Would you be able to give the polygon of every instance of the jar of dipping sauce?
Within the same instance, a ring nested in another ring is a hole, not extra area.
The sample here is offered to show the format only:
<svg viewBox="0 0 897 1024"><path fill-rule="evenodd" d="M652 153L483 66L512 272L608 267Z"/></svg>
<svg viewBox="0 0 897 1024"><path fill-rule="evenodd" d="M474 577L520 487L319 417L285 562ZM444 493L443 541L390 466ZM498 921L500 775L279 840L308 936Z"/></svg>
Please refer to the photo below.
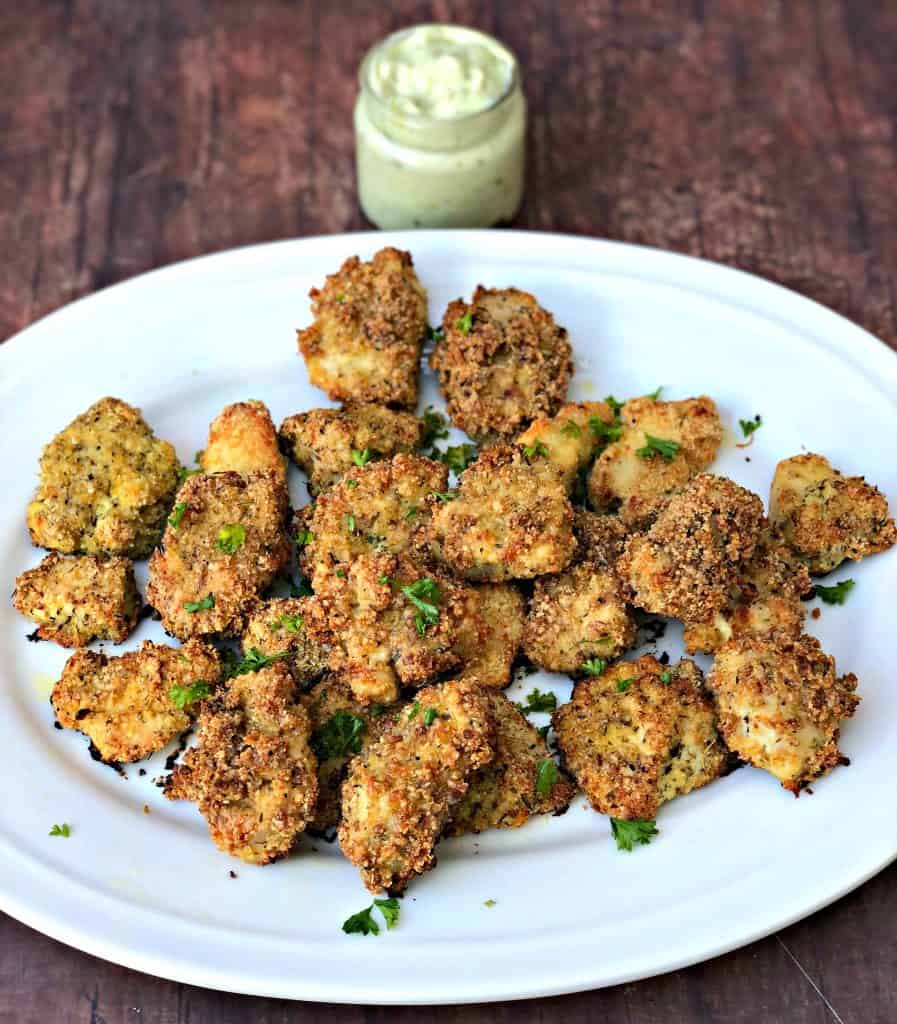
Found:
<svg viewBox="0 0 897 1024"><path fill-rule="evenodd" d="M358 186L361 207L371 222L384 229L419 227L485 227L513 219L522 199L524 178L526 110L516 58L502 43L485 33L456 25L426 24L393 33L370 50L360 66L360 89L354 113Z"/></svg>

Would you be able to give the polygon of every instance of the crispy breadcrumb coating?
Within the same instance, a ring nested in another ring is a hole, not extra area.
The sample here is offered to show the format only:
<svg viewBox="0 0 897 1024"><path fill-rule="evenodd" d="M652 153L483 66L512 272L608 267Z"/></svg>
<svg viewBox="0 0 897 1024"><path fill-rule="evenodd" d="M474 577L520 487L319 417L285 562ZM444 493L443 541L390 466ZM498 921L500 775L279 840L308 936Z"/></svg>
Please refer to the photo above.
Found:
<svg viewBox="0 0 897 1024"><path fill-rule="evenodd" d="M572 773L595 810L619 819L653 819L662 803L706 785L724 772L729 758L715 728L713 703L703 687L700 669L685 660L670 668L646 655L633 662L619 661L600 676L583 679L575 685L571 701L557 709L552 718L564 767Z"/></svg>
<svg viewBox="0 0 897 1024"><path fill-rule="evenodd" d="M561 770L543 769L543 793L538 788L540 767L549 761L554 764L546 741L504 694L493 691L487 695L495 725L495 755L492 761L473 775L467 792L456 809L446 834L452 836L481 832L491 828L512 828L522 826L531 816L541 814L560 814L566 809L576 792L576 787Z"/></svg>
<svg viewBox="0 0 897 1024"><path fill-rule="evenodd" d="M410 453L420 445L424 431L422 421L410 413L371 404L363 404L339 409L315 409L288 417L281 425L279 435L282 447L290 457L308 476L310 494L317 496L357 468L357 461L387 458L399 453Z"/></svg>
<svg viewBox="0 0 897 1024"><path fill-rule="evenodd" d="M471 585L463 588L466 598L466 610L459 624L456 648L462 662L458 678L475 678L481 685L501 689L511 682L513 664L521 645L525 616L525 603L522 595L513 584L486 584Z"/></svg>
<svg viewBox="0 0 897 1024"><path fill-rule="evenodd" d="M284 459L279 450L277 436L269 411L264 403L254 400L227 405L210 425L207 446L200 455L199 464L205 473L233 471L245 477L256 472L269 472L282 486L286 487L286 467Z"/></svg>
<svg viewBox="0 0 897 1024"><path fill-rule="evenodd" d="M68 558L53 551L35 568L22 573L16 580L13 605L22 614L38 625L37 635L44 640L54 641L65 647L84 647L96 638L122 643L136 626L141 606L141 599L136 586L132 561L122 557L105 559L87 555Z"/></svg>
<svg viewBox="0 0 897 1024"><path fill-rule="evenodd" d="M630 539L617 567L632 603L648 612L676 617L691 622L709 622L725 604L745 562L753 555L764 519L762 503L757 496L726 478L703 473L671 500L648 532Z"/></svg>
<svg viewBox="0 0 897 1024"><path fill-rule="evenodd" d="M636 526L648 525L660 509L696 475L706 469L714 459L721 443L723 431L716 405L708 396L664 403L647 397L628 400L620 411L622 434L618 440L609 444L597 458L588 479L588 496L590 505L599 512L619 511L622 520ZM660 455L645 458L637 453L647 446L648 436L680 445L669 462Z"/></svg>
<svg viewBox="0 0 897 1024"><path fill-rule="evenodd" d="M188 751L169 777L165 787L166 798L196 801L201 814L206 818L212 838L220 850L251 864L265 865L287 855L313 816L318 790L317 763L310 747L310 722L306 709L298 703L291 673L281 662L231 680L222 693L204 704L199 717L198 745Z"/></svg>
<svg viewBox="0 0 897 1024"><path fill-rule="evenodd" d="M165 631L182 639L216 633L238 637L259 595L288 565L293 547L285 528L287 509L285 490L271 473L255 473L245 479L234 471L190 476L180 490L160 547L152 554L146 600L160 613Z"/></svg>
<svg viewBox="0 0 897 1024"><path fill-rule="evenodd" d="M470 304L458 299L449 304L443 318L443 332L429 360L438 377L450 417L455 425L477 440L514 437L537 417L554 415L562 404L573 372L572 352L566 330L557 326L551 313L541 307L533 295L517 289L487 289L479 285Z"/></svg>
<svg viewBox="0 0 897 1024"><path fill-rule="evenodd" d="M289 652L290 656L283 661L290 669L297 684L304 687L319 678L326 670L330 652L329 645L321 642L320 637L326 634L326 618L319 602L311 597L297 598L274 598L258 603L248 616L240 641L244 654L256 649L262 656L269 657Z"/></svg>
<svg viewBox="0 0 897 1024"><path fill-rule="evenodd" d="M786 542L814 575L829 573L846 559L858 561L869 555L887 550L897 542L897 529L893 518L889 518L887 499L879 490L860 477L844 477L824 456L808 453L780 461L776 468L771 487L769 517Z"/></svg>
<svg viewBox="0 0 897 1024"><path fill-rule="evenodd" d="M574 530L578 543L577 559L591 562L602 568L609 569L613 568L623 553L627 541L634 531L619 516L595 513L584 509L577 509L575 513Z"/></svg>
<svg viewBox="0 0 897 1024"><path fill-rule="evenodd" d="M613 423L614 413L605 402L581 402L564 405L553 418L542 417L534 421L530 426L517 440L518 445L525 448L534 448L541 445L545 450L544 456L560 471L567 494L571 493L580 471L588 466L596 450L602 442L596 427L601 424L608 425Z"/></svg>
<svg viewBox="0 0 897 1024"><path fill-rule="evenodd" d="M125 763L139 760L163 748L173 739L188 729L198 711L203 695L214 689L222 674L217 650L203 642L191 640L178 649L145 641L139 650L116 657L85 650L76 651L68 660L52 693L51 702L61 726L85 733L103 761ZM190 690L198 683L206 684L204 688Z"/></svg>
<svg viewBox="0 0 897 1024"><path fill-rule="evenodd" d="M328 275L324 288L310 290L314 323L298 333L298 344L312 384L323 389L332 400L357 403L370 402L412 409L417 403L420 354L427 329L427 297L414 270L410 253L388 247L377 252L370 262L363 263L356 255L346 260L336 274Z"/></svg>
<svg viewBox="0 0 897 1024"><path fill-rule="evenodd" d="M414 703L389 716L378 739L351 761L342 792L342 820L339 831L339 844L345 856L361 870L363 882L371 892L401 893L413 877L435 866L434 847L466 792L474 773L492 760L495 729L487 693L473 683L455 680L420 690Z"/></svg>
<svg viewBox="0 0 897 1024"><path fill-rule="evenodd" d="M107 396L77 417L44 448L40 461L40 480L34 500L28 506L27 523L34 545L67 553L145 557L158 541L177 485L179 461L172 445L156 438L139 410L118 399Z"/></svg>
<svg viewBox="0 0 897 1024"><path fill-rule="evenodd" d="M786 789L798 794L801 788L832 770L838 764L848 763L838 748L839 722L853 715L860 699L854 693L858 682L852 672L837 678L834 659L824 652L815 638L805 635L795 639L764 640L748 637L730 641L719 650L707 682L717 701L720 732L731 750L748 763L771 772Z"/></svg>

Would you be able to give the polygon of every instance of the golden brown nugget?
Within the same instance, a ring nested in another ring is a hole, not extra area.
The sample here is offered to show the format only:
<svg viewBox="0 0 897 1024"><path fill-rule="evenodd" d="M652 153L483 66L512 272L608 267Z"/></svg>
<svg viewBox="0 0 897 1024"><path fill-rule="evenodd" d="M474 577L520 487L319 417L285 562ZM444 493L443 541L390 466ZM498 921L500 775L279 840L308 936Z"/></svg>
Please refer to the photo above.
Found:
<svg viewBox="0 0 897 1024"><path fill-rule="evenodd" d="M160 614L165 631L181 639L218 633L228 636L239 636L261 592L287 567L293 548L286 530L286 492L271 473L255 473L246 478L233 471L191 476L179 490L161 545L150 558L147 600Z"/></svg>
<svg viewBox="0 0 897 1024"><path fill-rule="evenodd" d="M320 603L313 597L296 598L274 598L261 602L255 606L247 619L240 643L245 654L254 650L264 657L288 656L283 659L299 685L304 686L317 680L326 670L331 648L320 639L326 635L326 617Z"/></svg>
<svg viewBox="0 0 897 1024"><path fill-rule="evenodd" d="M853 715L860 700L854 693L858 681L852 673L837 677L834 659L824 652L815 638L805 635L795 639L760 640L749 636L728 642L718 652L707 683L717 702L720 732L730 749L747 763L772 773L784 787L797 795L803 787L831 771L836 765L849 763L838 748L839 723Z"/></svg>
<svg viewBox="0 0 897 1024"><path fill-rule="evenodd" d="M298 701L293 680L287 668L279 662L229 681L223 692L205 703L199 718L197 747L190 749L169 777L165 787L166 798L193 800L207 821L212 839L220 850L249 863L264 865L286 856L313 817L318 792L317 763L310 746L310 721L306 710Z"/></svg>
<svg viewBox="0 0 897 1024"><path fill-rule="evenodd" d="M786 542L813 574L826 574L848 559L858 561L869 555L887 550L897 542L897 529L893 518L889 517L887 499L879 490L860 477L844 477L824 456L808 453L778 462L772 482L770 497L770 519Z"/></svg>
<svg viewBox="0 0 897 1024"><path fill-rule="evenodd" d="M222 673L217 651L210 645L194 640L177 649L145 641L139 650L116 657L81 649L70 656L52 693L51 702L59 722L64 727L86 734L102 760L112 763L137 761L163 748L173 739L189 728L202 702L219 682Z"/></svg>
<svg viewBox="0 0 897 1024"><path fill-rule="evenodd" d="M97 638L122 643L136 626L141 606L141 599L136 587L133 564L129 559L118 557L106 559L86 555L67 558L53 551L36 568L26 571L17 578L13 604L19 612L38 625L37 634L41 639L53 641L65 647L84 647Z"/></svg>
<svg viewBox="0 0 897 1024"><path fill-rule="evenodd" d="M297 514L294 533L304 541L300 554L301 567L317 591L320 581L346 566L356 557L374 552L419 553L426 547L427 530L436 500L434 496L447 490L448 472L443 464L420 456L398 454L391 459L372 463L349 474L329 491L319 497L310 509L303 509Z"/></svg>
<svg viewBox="0 0 897 1024"><path fill-rule="evenodd" d="M635 531L618 516L596 513L583 509L577 509L575 513L574 530L578 543L577 560L588 561L604 569L612 569L623 553L626 543Z"/></svg>
<svg viewBox="0 0 897 1024"><path fill-rule="evenodd" d="M139 410L118 399L109 397L100 400L79 416L44 448L40 461L40 480L34 500L28 506L27 523L34 545L70 554L118 555L134 558L144 558L158 541L177 486L180 463L172 445L156 438Z"/></svg>
<svg viewBox="0 0 897 1024"><path fill-rule="evenodd" d="M345 856L360 869L364 884L370 891L400 894L412 878L432 868L436 862L434 848L470 784L473 774L492 760L495 729L486 693L472 682L452 681L420 690L413 704L388 717L380 737L351 761L342 792L342 820L339 830L340 847Z"/></svg>
<svg viewBox="0 0 897 1024"><path fill-rule="evenodd" d="M534 452L538 449L560 471L568 495L572 491L580 471L587 467L599 446L604 445L602 429L614 423L614 412L604 401L574 403L563 406L555 416L550 418L542 417L534 421L530 426L517 440L518 445Z"/></svg>
<svg viewBox="0 0 897 1024"><path fill-rule="evenodd" d="M608 444L596 460L588 479L589 504L598 512L618 512L623 520L635 526L648 525L659 510L697 474L709 467L716 455L722 440L723 431L716 405L708 396L665 403L646 397L627 400L620 412L621 433L619 439ZM652 440L673 443L674 448L666 448L668 458L659 452Z"/></svg>
<svg viewBox="0 0 897 1024"><path fill-rule="evenodd" d="M328 275L324 288L311 290L313 324L298 333L298 344L312 384L323 389L332 400L357 403L376 403L412 409L417 403L419 362L427 327L427 297L415 273L410 253L388 247L377 252L367 264L355 256L346 260L336 274Z"/></svg>
<svg viewBox="0 0 897 1024"><path fill-rule="evenodd" d="M631 662L617 662L602 675L581 680L576 685L570 702L560 707L552 716L563 765L574 777L595 810L618 819L654 819L661 804L708 784L726 771L729 757L715 727L713 702L703 687L701 671L687 659L669 668L648 655Z"/></svg>
<svg viewBox="0 0 897 1024"><path fill-rule="evenodd" d="M551 313L541 307L533 295L517 289L487 289L479 285L469 305L460 298L449 304L443 318L443 335L437 342L429 362L436 372L452 423L477 440L516 436L536 417L553 416L562 404L573 372L572 352L566 330L556 324Z"/></svg>
<svg viewBox="0 0 897 1024"><path fill-rule="evenodd" d="M459 624L456 648L462 663L458 678L474 678L483 686L502 689L511 682L513 664L521 645L525 618L525 603L522 595L513 584L472 584L464 589L466 596L466 610Z"/></svg>
<svg viewBox="0 0 897 1024"><path fill-rule="evenodd" d="M286 464L279 450L277 435L269 411L263 402L253 400L227 405L210 426L207 444L198 461L205 473L233 471L245 477L257 472L267 472L284 487L286 487Z"/></svg>
<svg viewBox="0 0 897 1024"><path fill-rule="evenodd" d="M288 417L281 425L279 434L281 445L298 467L308 474L309 492L314 496L321 494L347 474L371 461L390 457L399 453L410 453L420 445L425 430L422 421L410 413L371 404L363 404L339 409L315 409Z"/></svg>
<svg viewBox="0 0 897 1024"><path fill-rule="evenodd" d="M504 694L492 690L487 697L495 724L495 756L489 764L474 774L469 787L454 814L446 834L452 836L481 832L490 828L513 828L521 826L533 815L563 813L576 793L576 787L568 777L559 770L551 755L546 741Z"/></svg>
<svg viewBox="0 0 897 1024"><path fill-rule="evenodd" d="M676 617L694 623L709 622L725 604L743 566L754 553L764 520L762 503L757 496L726 478L703 473L671 500L648 532L631 538L616 568L632 603L648 612Z"/></svg>
<svg viewBox="0 0 897 1024"><path fill-rule="evenodd" d="M434 513L430 532L440 558L458 575L471 580L498 581L529 578L562 570L573 558L578 544L573 532L574 513L558 472L548 460L535 453L530 461L516 445L501 443L487 448L461 475L456 499L440 504Z"/></svg>

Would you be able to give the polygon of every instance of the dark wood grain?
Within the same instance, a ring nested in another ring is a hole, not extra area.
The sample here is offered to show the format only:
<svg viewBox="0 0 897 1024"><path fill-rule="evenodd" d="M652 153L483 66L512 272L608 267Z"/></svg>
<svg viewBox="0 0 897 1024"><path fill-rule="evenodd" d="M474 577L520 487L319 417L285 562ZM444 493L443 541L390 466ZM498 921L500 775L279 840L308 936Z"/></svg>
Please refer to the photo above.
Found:
<svg viewBox="0 0 897 1024"><path fill-rule="evenodd" d="M668 0L535 0L525 3L492 0L292 3L185 0L19 0L0 5L0 339L80 295L170 261L246 243L365 227L355 196L351 118L357 61L368 46L389 30L420 20L458 20L500 34L522 58L531 112L528 192L518 226L612 237L701 255L761 274L821 301L897 346L897 73L893 59L897 6L890 0ZM892 1022L897 1019L897 869L892 868L840 902L779 935L709 963L649 981L600 992L522 1004L412 1011L308 1006L213 993L165 982L91 959L5 918L0 919L0 1023L219 1024L248 1020L263 1024L308 1020L342 1022L542 1020L656 1022Z"/></svg>

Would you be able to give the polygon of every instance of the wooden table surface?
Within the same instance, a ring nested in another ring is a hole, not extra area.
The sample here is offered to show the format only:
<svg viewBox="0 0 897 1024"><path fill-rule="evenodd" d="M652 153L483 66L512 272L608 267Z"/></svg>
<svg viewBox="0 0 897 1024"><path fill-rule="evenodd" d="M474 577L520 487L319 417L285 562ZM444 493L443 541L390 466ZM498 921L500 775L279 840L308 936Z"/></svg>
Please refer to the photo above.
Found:
<svg viewBox="0 0 897 1024"><path fill-rule="evenodd" d="M424 20L455 20L493 31L521 57L531 112L528 192L518 226L622 239L697 254L760 274L821 301L897 346L897 64L897 5L891 0L581 0L286 3L200 0L15 0L0 8L0 339L76 297L173 260L252 242L365 227L356 203L351 116L357 62L367 47L389 30ZM897 1020L897 867L890 868L847 898L779 934L701 966L616 989L519 1004L423 1010L324 1007L219 994L162 981L93 959L0 917L0 1022L68 1024L282 1022L600 1020L632 1022L892 1022ZM862 821L832 824L855 829L862 843Z"/></svg>

